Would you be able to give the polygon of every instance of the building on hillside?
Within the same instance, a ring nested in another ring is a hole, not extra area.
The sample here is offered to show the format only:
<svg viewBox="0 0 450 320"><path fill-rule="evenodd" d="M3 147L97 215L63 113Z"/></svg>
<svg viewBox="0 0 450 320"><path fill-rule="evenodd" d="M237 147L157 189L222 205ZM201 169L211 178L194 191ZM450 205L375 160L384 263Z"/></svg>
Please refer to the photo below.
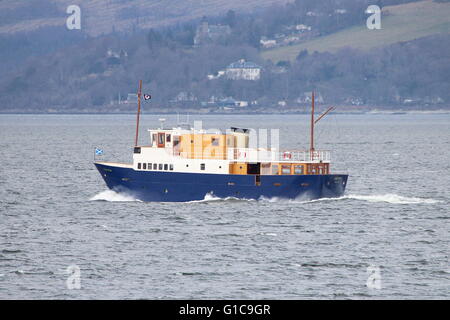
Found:
<svg viewBox="0 0 450 320"><path fill-rule="evenodd" d="M271 48L276 46L277 45L277 41L274 39L268 39L267 37L263 37L260 39L260 43L263 48Z"/></svg>
<svg viewBox="0 0 450 320"><path fill-rule="evenodd" d="M124 50L122 49L118 51L115 51L111 49L108 49L106 53L106 62L108 66L111 66L120 64L128 57L128 53Z"/></svg>
<svg viewBox="0 0 450 320"><path fill-rule="evenodd" d="M129 104L133 104L138 102L138 95L134 93L130 93L127 95L127 99L121 103Z"/></svg>
<svg viewBox="0 0 450 320"><path fill-rule="evenodd" d="M210 25L204 18L201 23L197 28L195 37L194 38L194 45L200 45L205 43L214 42L222 38L229 36L231 33L231 28L227 25Z"/></svg>
<svg viewBox="0 0 450 320"><path fill-rule="evenodd" d="M303 32L306 31L311 31L311 26L308 26L304 24L298 24L295 26L295 30Z"/></svg>
<svg viewBox="0 0 450 320"><path fill-rule="evenodd" d="M212 80L217 79L225 75L225 71L224 70L220 70L215 74L209 74L207 75L208 79L208 80Z"/></svg>
<svg viewBox="0 0 450 320"><path fill-rule="evenodd" d="M345 9L335 9L334 13L337 14L346 14L347 12L347 10Z"/></svg>
<svg viewBox="0 0 450 320"><path fill-rule="evenodd" d="M254 63L249 61L245 61L244 59L240 59L239 61L232 63L226 68L225 73L227 78L233 80L251 80L255 81L260 79L261 70L262 68L258 65Z"/></svg>
<svg viewBox="0 0 450 320"><path fill-rule="evenodd" d="M248 107L249 103L248 101L243 101L237 100L232 97L219 97L211 96L209 100L201 103L202 107L208 107L229 108L227 109L236 108L243 108Z"/></svg>
<svg viewBox="0 0 450 320"><path fill-rule="evenodd" d="M296 99L295 100L296 103L301 104L307 103L311 103L312 99L312 93L310 92L304 92L303 95L301 95ZM315 92L315 102L318 103L323 103L324 101L323 96L319 93L321 92Z"/></svg>
<svg viewBox="0 0 450 320"><path fill-rule="evenodd" d="M197 97L191 92L181 91L169 102L193 102L197 101Z"/></svg>

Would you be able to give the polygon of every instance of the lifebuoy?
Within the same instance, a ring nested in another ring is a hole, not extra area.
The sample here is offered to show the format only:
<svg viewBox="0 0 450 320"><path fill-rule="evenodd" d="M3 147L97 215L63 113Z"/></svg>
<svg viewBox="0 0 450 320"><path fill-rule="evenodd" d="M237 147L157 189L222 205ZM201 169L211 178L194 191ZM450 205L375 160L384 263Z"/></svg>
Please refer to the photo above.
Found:
<svg viewBox="0 0 450 320"><path fill-rule="evenodd" d="M290 160L292 158L292 154L289 152L284 152L283 155L284 160Z"/></svg>

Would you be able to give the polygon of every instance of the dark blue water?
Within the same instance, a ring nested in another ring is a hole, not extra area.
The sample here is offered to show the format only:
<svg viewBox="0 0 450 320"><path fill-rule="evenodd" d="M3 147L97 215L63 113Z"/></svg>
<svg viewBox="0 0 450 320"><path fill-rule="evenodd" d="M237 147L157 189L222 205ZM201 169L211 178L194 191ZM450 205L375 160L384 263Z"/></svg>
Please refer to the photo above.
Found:
<svg viewBox="0 0 450 320"><path fill-rule="evenodd" d="M144 203L107 190L93 163L94 147L102 147L108 160L131 161L131 147L134 141L134 115L0 115L0 299L111 299L237 298L242 299L419 299L446 299L450 297L449 237L450 171L450 115L333 115L319 122L317 129L317 148L332 150L332 171L350 173L346 194L343 198L313 201L208 199L191 203ZM303 149L308 147L308 116L303 115L190 116L202 120L204 128L226 128L230 126L280 129L281 144L286 148ZM68 266L80 268L80 289L67 289ZM158 126L158 116L144 115L142 128ZM367 285L371 270L376 270L377 286ZM176 121L176 116L165 116L167 126ZM141 130L142 142L147 132Z"/></svg>

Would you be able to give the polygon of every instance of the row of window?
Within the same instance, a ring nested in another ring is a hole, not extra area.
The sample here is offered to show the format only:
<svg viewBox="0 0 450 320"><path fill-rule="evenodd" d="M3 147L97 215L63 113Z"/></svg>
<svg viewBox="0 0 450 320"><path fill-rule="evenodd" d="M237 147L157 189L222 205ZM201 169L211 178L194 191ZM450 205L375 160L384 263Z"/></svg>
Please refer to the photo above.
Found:
<svg viewBox="0 0 450 320"><path fill-rule="evenodd" d="M164 164L158 163L160 164L154 163L138 163L137 169L150 170L163 170L167 171L168 170L173 171L173 164Z"/></svg>
<svg viewBox="0 0 450 320"><path fill-rule="evenodd" d="M288 165L281 165L281 174L288 175L292 174L291 173L291 166L290 164ZM294 174L304 174L304 170L302 165L294 165ZM273 165L272 168L272 173L273 175L277 175L278 173L278 165Z"/></svg>
<svg viewBox="0 0 450 320"><path fill-rule="evenodd" d="M160 164L154 163L138 163L137 165L137 169L148 170L168 170L173 171L173 164L164 164L158 163ZM205 170L206 168L205 164L204 163L200 164L200 170ZM189 167L188 163L187 165L186 163L186 167ZM218 167L221 168L221 166Z"/></svg>
<svg viewBox="0 0 450 320"><path fill-rule="evenodd" d="M300 165L293 165L292 170L291 168L291 164L282 164L281 166L281 170L280 174L284 175L297 174L295 175L312 174L328 174L329 172L329 165L327 164L307 164L307 165L306 169L304 166ZM272 174L275 175L279 174L279 165L272 165Z"/></svg>

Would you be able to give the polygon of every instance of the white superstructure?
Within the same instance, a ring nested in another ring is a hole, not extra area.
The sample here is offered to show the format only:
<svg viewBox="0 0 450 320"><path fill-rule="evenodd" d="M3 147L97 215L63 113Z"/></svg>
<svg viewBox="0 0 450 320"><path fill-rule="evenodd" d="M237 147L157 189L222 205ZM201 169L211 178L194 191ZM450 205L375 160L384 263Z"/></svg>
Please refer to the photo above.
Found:
<svg viewBox="0 0 450 320"><path fill-rule="evenodd" d="M225 134L218 132L214 133L188 128L177 127L170 129L152 129L148 130L150 136L149 145L135 146L133 157L133 166L134 170L153 171L163 171L216 174L256 174L267 175L290 174L325 174L329 173L330 156L328 151L286 151L282 152L276 149L254 148L249 148L249 133L247 129L233 128Z"/></svg>

